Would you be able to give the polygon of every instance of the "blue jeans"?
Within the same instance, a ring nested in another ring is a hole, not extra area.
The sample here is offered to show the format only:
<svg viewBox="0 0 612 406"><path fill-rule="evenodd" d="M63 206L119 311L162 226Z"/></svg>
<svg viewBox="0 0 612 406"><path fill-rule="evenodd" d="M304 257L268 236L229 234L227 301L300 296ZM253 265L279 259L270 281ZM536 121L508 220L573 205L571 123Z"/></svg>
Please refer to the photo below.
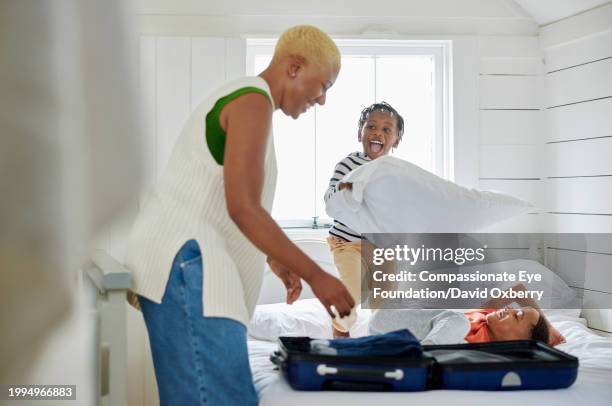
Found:
<svg viewBox="0 0 612 406"><path fill-rule="evenodd" d="M161 406L217 405L222 406L249 406L258 404L258 399L253 383L248 358L245 326L239 322L228 318L204 317L202 305L202 285L203 267L200 249L196 241L190 239L176 254L161 305L140 296L139 300L148 332L159 393Z"/></svg>

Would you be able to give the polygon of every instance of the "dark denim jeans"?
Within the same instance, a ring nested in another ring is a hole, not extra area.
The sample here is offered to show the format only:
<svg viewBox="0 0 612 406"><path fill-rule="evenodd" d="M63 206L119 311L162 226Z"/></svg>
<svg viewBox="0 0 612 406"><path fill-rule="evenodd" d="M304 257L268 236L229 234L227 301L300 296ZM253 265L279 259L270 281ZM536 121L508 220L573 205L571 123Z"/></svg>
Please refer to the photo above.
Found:
<svg viewBox="0 0 612 406"><path fill-rule="evenodd" d="M190 239L181 249L175 258L161 305L140 296L139 300L147 328L151 347L161 406L215 405L224 406L248 406L257 405L258 400L253 383L248 358L245 326L233 319L214 317L204 317L202 309L203 304L202 283L203 267L200 249L196 241Z"/></svg>

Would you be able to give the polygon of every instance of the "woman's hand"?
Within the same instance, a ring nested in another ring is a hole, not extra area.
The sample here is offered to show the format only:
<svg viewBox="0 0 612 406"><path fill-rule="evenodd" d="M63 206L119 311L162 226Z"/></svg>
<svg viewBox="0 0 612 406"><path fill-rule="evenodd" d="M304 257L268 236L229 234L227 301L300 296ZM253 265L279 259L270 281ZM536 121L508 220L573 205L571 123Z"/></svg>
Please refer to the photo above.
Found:
<svg viewBox="0 0 612 406"><path fill-rule="evenodd" d="M299 297L302 290L302 286L300 277L295 274L286 267L280 263L268 257L267 261L273 273L282 281L286 288L287 292L287 296L286 300L287 304L291 304L296 301Z"/></svg>
<svg viewBox="0 0 612 406"><path fill-rule="evenodd" d="M332 304L335 307L340 317L348 316L355 305L354 300L342 282L338 279L319 268L319 272L317 272L307 281L316 297L318 298L333 319L335 316L331 309Z"/></svg>

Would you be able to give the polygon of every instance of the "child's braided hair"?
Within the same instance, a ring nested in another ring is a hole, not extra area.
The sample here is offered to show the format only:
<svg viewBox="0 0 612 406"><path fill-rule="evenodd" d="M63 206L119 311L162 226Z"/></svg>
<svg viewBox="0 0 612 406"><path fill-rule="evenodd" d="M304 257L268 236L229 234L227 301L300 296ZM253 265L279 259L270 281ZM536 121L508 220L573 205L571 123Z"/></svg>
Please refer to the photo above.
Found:
<svg viewBox="0 0 612 406"><path fill-rule="evenodd" d="M396 118L396 122L398 134L398 138L401 142L404 131L404 120L400 114L390 105L387 102L383 101L382 102L373 104L366 108L362 110L359 120L359 134L361 134L361 130L367 119L370 113L376 110L389 113L391 116Z"/></svg>

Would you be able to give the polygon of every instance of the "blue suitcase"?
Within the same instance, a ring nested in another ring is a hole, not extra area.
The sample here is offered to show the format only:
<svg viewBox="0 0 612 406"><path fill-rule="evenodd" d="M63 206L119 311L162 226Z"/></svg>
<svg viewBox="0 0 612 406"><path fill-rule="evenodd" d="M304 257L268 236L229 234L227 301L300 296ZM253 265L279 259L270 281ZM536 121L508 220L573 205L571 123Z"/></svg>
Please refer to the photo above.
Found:
<svg viewBox="0 0 612 406"><path fill-rule="evenodd" d="M297 390L408 391L421 391L430 389L481 390L557 389L571 386L577 377L578 362L576 358L542 343L528 340L456 345L423 346L422 357L350 357L310 354L310 337L279 337L279 349L270 358L282 371L291 387Z"/></svg>
<svg viewBox="0 0 612 406"><path fill-rule="evenodd" d="M578 369L578 359L543 343L531 340L518 340L514 341L434 346L423 346L424 354L436 359L431 376L430 388L465 390L522 390L567 388L575 382Z"/></svg>
<svg viewBox="0 0 612 406"><path fill-rule="evenodd" d="M310 353L310 338L304 337L279 337L279 350L272 354L271 359L283 372L291 387L297 390L317 391L326 390L379 391L420 391L425 390L428 382L433 360L427 356L417 357L350 357L314 354Z"/></svg>

